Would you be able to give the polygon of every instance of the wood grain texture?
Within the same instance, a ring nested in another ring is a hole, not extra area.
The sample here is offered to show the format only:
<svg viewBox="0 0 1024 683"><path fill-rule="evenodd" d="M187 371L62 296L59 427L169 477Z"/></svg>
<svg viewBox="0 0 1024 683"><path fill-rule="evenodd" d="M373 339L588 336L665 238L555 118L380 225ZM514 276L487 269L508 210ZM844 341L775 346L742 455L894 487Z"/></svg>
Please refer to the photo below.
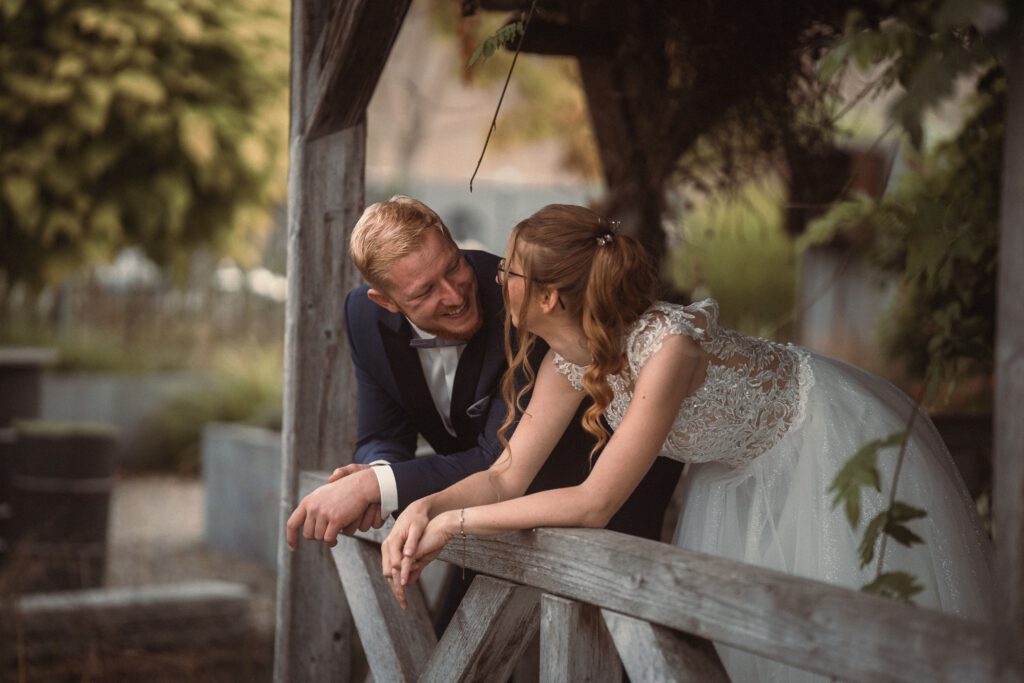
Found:
<svg viewBox="0 0 1024 683"><path fill-rule="evenodd" d="M411 0L346 0L336 3L334 11L323 30L315 51L317 70L315 97L311 103L305 132L307 139L315 139L356 125L364 120L365 112L409 6Z"/></svg>
<svg viewBox="0 0 1024 683"><path fill-rule="evenodd" d="M541 597L541 622L540 683L573 683L586 681L592 683L619 683L622 679L622 666L599 609L594 606L546 594Z"/></svg>
<svg viewBox="0 0 1024 683"><path fill-rule="evenodd" d="M299 473L302 469L329 468L348 463L354 440L355 426L354 373L348 357L342 317L344 295L361 279L347 257L348 236L364 205L365 124L311 142L304 134L311 102L316 102L320 69L313 57L322 28L337 3L330 0L292 0L290 159L288 175L288 298L286 306L282 441L283 448L280 517L282 527L296 504ZM274 679L281 682L349 680L351 617L330 555L325 548L307 544L294 554L287 550L282 533L279 547Z"/></svg>
<svg viewBox="0 0 1024 683"><path fill-rule="evenodd" d="M655 682L728 683L729 679L712 645L708 642L644 621L603 609L602 615L628 676L633 683Z"/></svg>
<svg viewBox="0 0 1024 683"><path fill-rule="evenodd" d="M576 529L536 529L486 539L470 538L466 545L466 567L494 576L648 621L820 673L855 681L988 681L992 675L991 638L987 625L835 586L604 530ZM463 560L461 543L456 552L445 549L440 558L450 562ZM387 536L384 528L366 536L380 541Z"/></svg>
<svg viewBox="0 0 1024 683"><path fill-rule="evenodd" d="M441 639L419 681L424 682L448 683L454 681L465 682L507 681L527 646L539 628L539 591L486 576L477 576Z"/></svg>
<svg viewBox="0 0 1024 683"><path fill-rule="evenodd" d="M1024 287L1024 10L1018 2L1012 5L1007 43L1011 48L1007 61L1008 91L1000 215L1000 232L995 363L994 450L993 477L997 591L996 613L993 622L997 676L1002 681L1024 681L1024 521L1024 420L1021 415L1024 404L1024 304L1020 301Z"/></svg>
<svg viewBox="0 0 1024 683"><path fill-rule="evenodd" d="M418 680L424 666L437 645L437 641L421 590L416 584L407 591L408 608L402 611L381 573L380 549L377 545L341 535L332 552L370 668L375 680L401 682Z"/></svg>

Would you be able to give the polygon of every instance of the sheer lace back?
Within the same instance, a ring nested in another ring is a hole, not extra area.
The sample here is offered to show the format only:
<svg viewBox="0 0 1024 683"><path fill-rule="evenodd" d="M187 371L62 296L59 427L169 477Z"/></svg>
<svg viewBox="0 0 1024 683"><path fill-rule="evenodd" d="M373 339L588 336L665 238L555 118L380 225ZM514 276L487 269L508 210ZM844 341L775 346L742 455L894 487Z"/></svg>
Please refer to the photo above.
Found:
<svg viewBox="0 0 1024 683"><path fill-rule="evenodd" d="M631 328L623 342L628 364L620 374L606 377L615 395L604 414L613 430L621 423L632 397L632 389L642 368L661 348L667 335L683 334L696 341L709 356L704 383L683 401L663 448L664 454L679 460L694 462L718 461L733 466L743 465L775 445L789 428L802 420L805 397L813 381L806 351L746 336L718 325L718 302L708 299L686 307L660 302L648 309ZM555 368L578 390L583 390L582 378L585 368L569 362L556 353L554 357Z"/></svg>

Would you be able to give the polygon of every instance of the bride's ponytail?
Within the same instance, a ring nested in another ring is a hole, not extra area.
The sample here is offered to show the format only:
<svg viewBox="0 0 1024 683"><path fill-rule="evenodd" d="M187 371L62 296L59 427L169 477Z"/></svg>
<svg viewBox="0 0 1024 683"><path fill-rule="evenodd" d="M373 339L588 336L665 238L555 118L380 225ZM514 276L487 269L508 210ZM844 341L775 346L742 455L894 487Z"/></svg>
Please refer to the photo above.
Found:
<svg viewBox="0 0 1024 683"><path fill-rule="evenodd" d="M525 284L522 309L518 311L520 348L514 356L509 355L509 367L501 387L509 410L498 436L507 448L504 433L514 420L516 405L533 384L533 374L525 361L523 342L531 348L533 336L528 333L527 306L535 286L556 289L567 312L580 319L593 360L584 375L582 384L595 403L584 413L584 428L598 439L594 453L607 442L608 434L600 418L614 396L606 377L621 372L625 363L623 335L652 302L655 280L643 248L635 239L615 232L616 226L589 209L570 205L549 205L518 224L509 239L509 256L515 254L520 262ZM527 386L516 392L514 378L520 372L527 380ZM511 312L506 309L506 330L510 326Z"/></svg>
<svg viewBox="0 0 1024 683"><path fill-rule="evenodd" d="M593 361L584 374L583 384L595 403L585 413L583 420L585 428L599 438L598 449L605 444L608 436L599 418L612 399L612 391L605 378L620 373L626 362L623 338L629 328L652 303L655 281L644 249L634 238L614 233L602 218L594 238L596 246L587 280L581 313L582 325Z"/></svg>

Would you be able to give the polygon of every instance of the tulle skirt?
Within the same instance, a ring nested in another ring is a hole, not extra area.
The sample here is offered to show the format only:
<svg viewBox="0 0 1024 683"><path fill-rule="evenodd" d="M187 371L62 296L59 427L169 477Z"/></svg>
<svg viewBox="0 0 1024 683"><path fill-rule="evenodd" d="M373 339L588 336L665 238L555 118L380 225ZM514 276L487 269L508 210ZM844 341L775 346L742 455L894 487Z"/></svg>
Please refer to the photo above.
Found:
<svg viewBox="0 0 1024 683"><path fill-rule="evenodd" d="M829 485L848 459L869 441L905 430L915 406L907 396L887 381L839 361L811 353L801 377L805 409L778 444L743 467L732 469L716 463L693 464L687 474L685 497L674 543L678 546L856 589L875 579L875 563L861 570L858 549L866 523L886 507L899 449L887 448L878 453L882 492L862 488L861 527L852 530L841 505L833 509ZM913 574L925 589L912 598L916 604L971 618L987 620L991 605L991 548L961 478L937 430L925 415L917 414L896 489L896 499L926 510L928 516L907 523L925 542L909 548L888 540L884 571L905 571ZM814 681L827 679L731 648L717 648L733 681Z"/></svg>

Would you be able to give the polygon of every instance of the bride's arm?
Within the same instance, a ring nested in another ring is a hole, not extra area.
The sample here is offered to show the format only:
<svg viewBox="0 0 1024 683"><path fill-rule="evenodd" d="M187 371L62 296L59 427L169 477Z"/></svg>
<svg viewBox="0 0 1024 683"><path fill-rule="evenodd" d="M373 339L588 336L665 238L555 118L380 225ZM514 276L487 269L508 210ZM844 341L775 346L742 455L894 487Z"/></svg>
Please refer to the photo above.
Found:
<svg viewBox="0 0 1024 683"><path fill-rule="evenodd" d="M402 512L382 546L383 571L387 577L399 567L403 555L415 552L415 542L431 518L442 512L491 503L521 496L533 480L572 419L584 394L575 390L567 380L556 372L549 351L539 369L530 401L510 439L511 453L507 448L489 469L472 475L439 492L413 502Z"/></svg>
<svg viewBox="0 0 1024 683"><path fill-rule="evenodd" d="M702 365L702 353L693 341L683 335L672 335L664 339L662 348L647 361L637 379L632 400L622 422L615 431L587 479L577 486L545 491L510 500L473 507L450 501L444 506L448 511L435 515L420 538L408 538L416 550L403 563L402 578L408 578L415 559L432 557L454 536L463 532L474 535L491 535L511 530L547 526L573 526L604 527L631 494L648 470L660 451L684 398L695 390Z"/></svg>

